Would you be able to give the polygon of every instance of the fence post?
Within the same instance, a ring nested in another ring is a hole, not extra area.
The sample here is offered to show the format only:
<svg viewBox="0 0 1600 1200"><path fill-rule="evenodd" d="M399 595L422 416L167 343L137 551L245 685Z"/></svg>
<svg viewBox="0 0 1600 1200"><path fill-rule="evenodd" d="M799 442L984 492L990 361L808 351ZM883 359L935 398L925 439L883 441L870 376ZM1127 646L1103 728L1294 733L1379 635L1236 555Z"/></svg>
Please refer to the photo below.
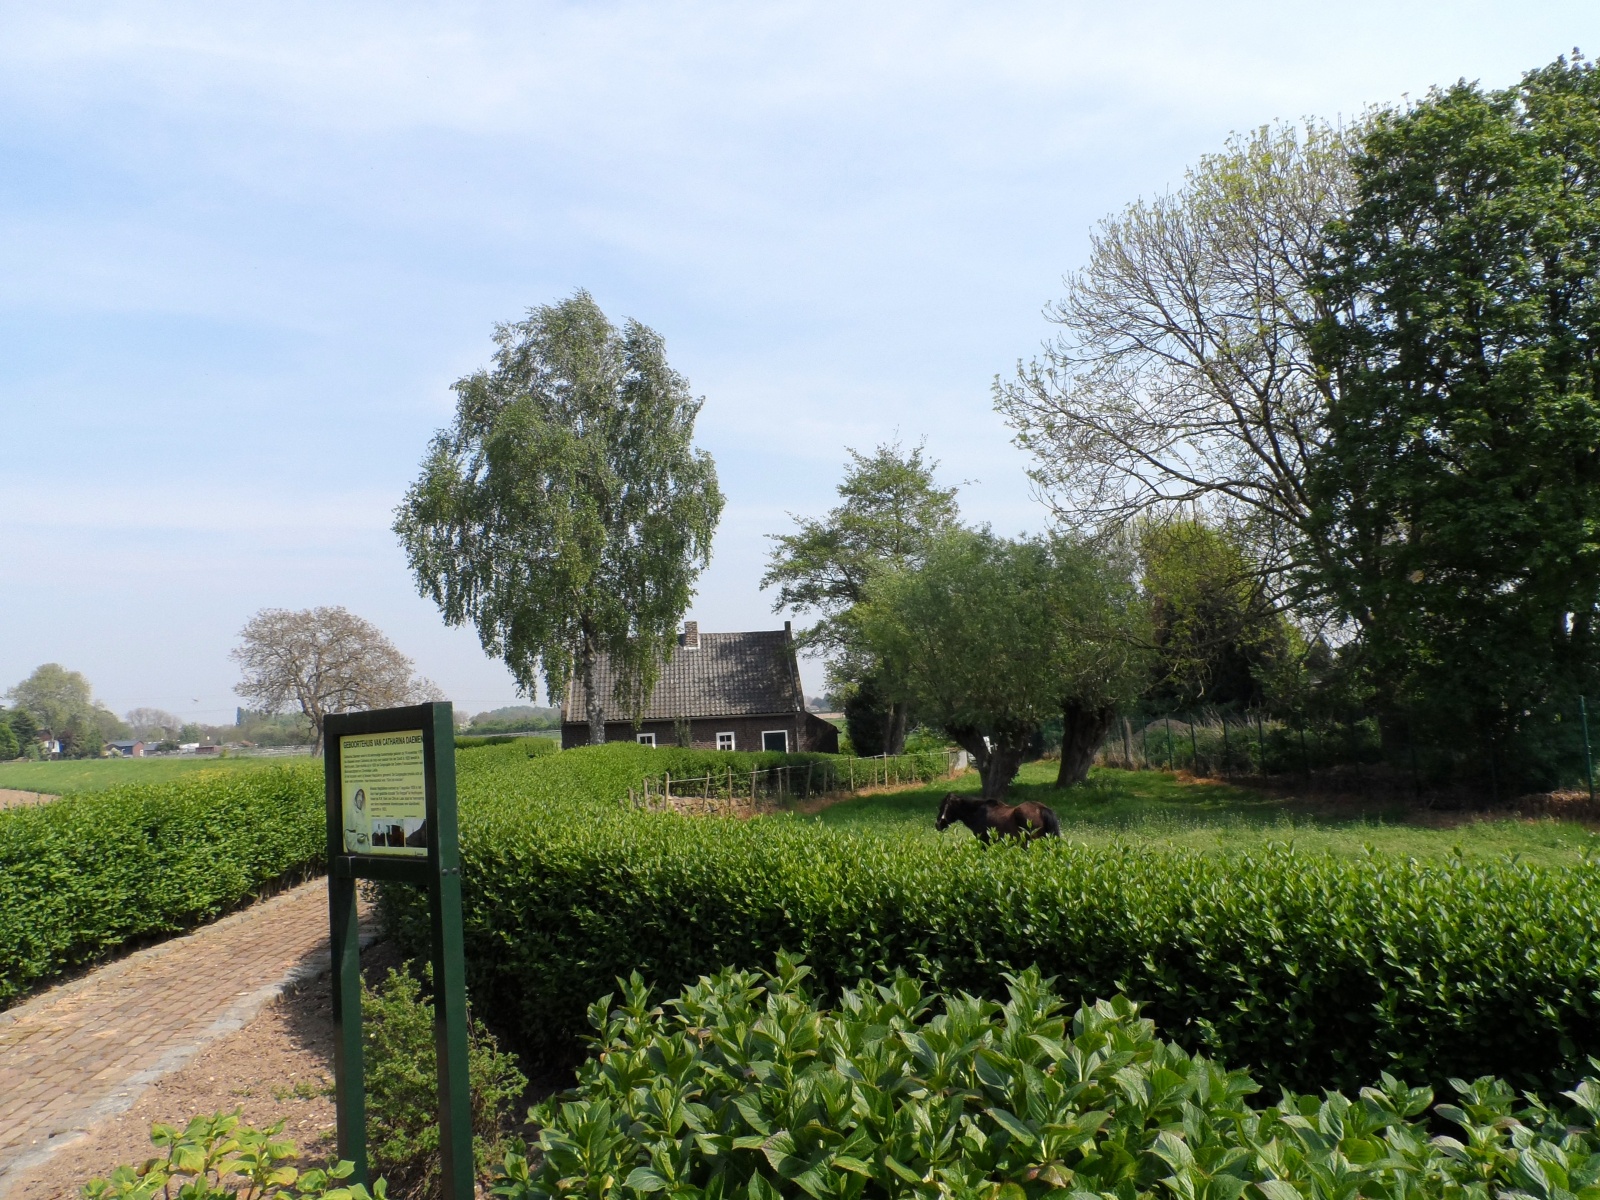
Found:
<svg viewBox="0 0 1600 1200"><path fill-rule="evenodd" d="M1197 778L1200 774L1199 768L1196 726L1194 715L1190 714L1189 724L1190 725L1192 758L1191 767L1192 772Z"/></svg>
<svg viewBox="0 0 1600 1200"><path fill-rule="evenodd" d="M1587 715L1586 697L1580 696L1580 709L1582 724L1586 764L1586 777L1591 803L1595 798L1595 793L1591 743Z"/></svg>
<svg viewBox="0 0 1600 1200"><path fill-rule="evenodd" d="M1223 777L1226 781L1229 777L1229 747L1227 717L1225 712L1221 716L1222 724L1223 752L1222 760L1223 770Z"/></svg>

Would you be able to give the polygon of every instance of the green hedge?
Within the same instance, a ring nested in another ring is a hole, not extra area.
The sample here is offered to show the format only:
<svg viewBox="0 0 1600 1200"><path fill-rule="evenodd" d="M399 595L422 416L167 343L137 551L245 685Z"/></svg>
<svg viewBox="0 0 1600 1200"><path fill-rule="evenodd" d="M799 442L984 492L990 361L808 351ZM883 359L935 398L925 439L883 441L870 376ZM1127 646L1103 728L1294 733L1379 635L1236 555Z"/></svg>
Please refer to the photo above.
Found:
<svg viewBox="0 0 1600 1200"><path fill-rule="evenodd" d="M233 774L209 773L203 780L118 788L0 812L0 1008L34 987L129 942L190 929L247 900L272 882L321 866L326 840L321 762Z"/></svg>
<svg viewBox="0 0 1600 1200"><path fill-rule="evenodd" d="M897 1196L931 1200L1359 1200L1568 1200L1593 1196L1600 1178L1600 1082L1588 1077L1563 1098L1522 1098L1493 1078L1454 1086L1448 1105L1388 1075L1353 1100L1338 1092L1251 1104L1261 1086L1248 1074L1167 1043L1124 997L1083 1006L1072 1015L1032 970L1010 980L1005 1005L959 996L927 997L911 979L847 992L833 1012L822 1008L804 991L804 968L780 956L775 975L723 972L658 1007L635 975L614 1009L603 1000L590 1009L597 1036L574 1089L539 1106L536 1154L510 1156L494 1191L506 1200L629 1200L656 1192L680 1200L845 1200Z"/></svg>
<svg viewBox="0 0 1600 1200"><path fill-rule="evenodd" d="M1036 964L1070 998L1128 993L1183 1044L1256 1069L1275 1084L1352 1087L1386 1070L1438 1085L1451 1075L1493 1074L1540 1086L1577 1076L1586 1054L1600 1053L1600 879L1593 867L1558 871L1510 862L1425 864L1376 855L1352 860L1277 847L1229 858L1127 845L1093 849L1065 841L985 848L970 839L895 841L785 817L745 822L628 811L617 802L650 750L611 747L563 753L530 770L464 770L462 820L467 956L479 1010L509 1024L534 1056L570 1060L584 1027L583 1001L633 970L669 989L726 966L758 968L780 950L805 955L827 993L902 968L942 988L995 996L1005 974ZM388 902L394 929L419 952L427 929L417 896L394 890Z"/></svg>
<svg viewBox="0 0 1600 1200"><path fill-rule="evenodd" d="M489 746L516 744L523 746L526 757L537 757L558 752L561 745L558 739L545 736L525 736L505 734L480 736L456 735L455 746L458 751L479 749Z"/></svg>

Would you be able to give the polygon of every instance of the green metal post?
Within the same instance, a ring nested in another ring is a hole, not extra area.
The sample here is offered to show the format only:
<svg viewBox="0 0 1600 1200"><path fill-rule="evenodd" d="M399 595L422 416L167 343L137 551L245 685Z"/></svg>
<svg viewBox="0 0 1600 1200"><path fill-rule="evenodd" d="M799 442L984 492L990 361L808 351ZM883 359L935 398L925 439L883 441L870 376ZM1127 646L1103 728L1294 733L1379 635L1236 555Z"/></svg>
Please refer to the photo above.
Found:
<svg viewBox="0 0 1600 1200"><path fill-rule="evenodd" d="M330 932L334 1049L337 1158L354 1163L353 1181L367 1185L365 1098L361 1011L360 943L356 879L340 869L343 853L338 744L335 738L325 750L325 785L327 794Z"/></svg>
<svg viewBox="0 0 1600 1200"><path fill-rule="evenodd" d="M461 891L461 872L458 841L453 718L451 706L440 704L434 710L435 827L430 832L430 890L435 991L435 1027L440 1105L441 1184L445 1200L472 1200L474 1193L474 1169L468 1069L468 1044Z"/></svg>
<svg viewBox="0 0 1600 1200"><path fill-rule="evenodd" d="M329 883L331 944L334 981L332 1000L336 1089L337 1157L355 1164L354 1181L369 1184L367 1175L365 1099L361 1012L360 938L357 910L357 880L330 872Z"/></svg>
<svg viewBox="0 0 1600 1200"><path fill-rule="evenodd" d="M1580 706L1586 763L1586 776L1591 803L1595 798L1595 792L1591 742L1587 715L1586 698L1580 695Z"/></svg>

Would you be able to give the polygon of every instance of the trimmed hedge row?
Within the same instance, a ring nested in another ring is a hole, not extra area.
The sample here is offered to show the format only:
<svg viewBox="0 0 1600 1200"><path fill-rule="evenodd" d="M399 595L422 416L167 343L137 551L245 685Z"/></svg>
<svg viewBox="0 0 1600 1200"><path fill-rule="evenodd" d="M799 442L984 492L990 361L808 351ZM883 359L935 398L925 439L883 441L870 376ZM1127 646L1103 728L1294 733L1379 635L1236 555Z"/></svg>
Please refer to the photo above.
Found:
<svg viewBox="0 0 1600 1200"><path fill-rule="evenodd" d="M984 848L970 839L893 841L787 818L740 821L627 811L615 801L650 750L611 747L563 753L531 770L463 769L462 831L468 964L476 1005L514 1029L527 1052L551 1060L572 1058L584 1028L584 1002L634 970L668 990L725 967L760 968L780 950L804 956L827 994L903 968L942 990L997 996L1004 976L1036 964L1068 998L1127 993L1186 1047L1251 1067L1272 1083L1296 1087L1354 1086L1385 1071L1439 1086L1450 1076L1499 1075L1533 1087L1578 1077L1586 1054L1600 1053L1600 876L1592 866L1557 871L1513 862L1426 864L1378 855L1352 860L1276 847L1228 858L1126 845L1094 849L1066 842ZM425 911L414 894L396 889L386 898L392 928L416 949L426 943Z"/></svg>
<svg viewBox="0 0 1600 1200"><path fill-rule="evenodd" d="M158 785L119 787L0 812L0 1007L5 1007L32 988L127 943L192 928L245 901L275 881L322 866L326 835L321 762L247 772L206 773L205 777Z"/></svg>

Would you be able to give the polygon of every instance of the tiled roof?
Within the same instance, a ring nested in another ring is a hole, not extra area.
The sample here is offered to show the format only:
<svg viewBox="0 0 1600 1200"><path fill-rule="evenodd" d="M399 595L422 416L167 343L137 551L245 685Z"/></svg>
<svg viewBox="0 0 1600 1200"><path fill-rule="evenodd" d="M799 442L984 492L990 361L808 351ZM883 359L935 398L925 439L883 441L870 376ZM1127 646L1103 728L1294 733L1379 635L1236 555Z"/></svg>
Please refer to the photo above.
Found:
<svg viewBox="0 0 1600 1200"><path fill-rule="evenodd" d="M795 712L805 707L792 641L786 630L733 633L700 633L698 649L684 647L682 634L669 662L663 667L653 693L641 716L641 720L670 720L699 717L757 715ZM606 698L605 716L608 721L630 720L632 715L612 699L613 677L608 660L603 655L597 664L595 686ZM575 679L567 690L563 714L564 721L586 722L586 699L582 683Z"/></svg>

